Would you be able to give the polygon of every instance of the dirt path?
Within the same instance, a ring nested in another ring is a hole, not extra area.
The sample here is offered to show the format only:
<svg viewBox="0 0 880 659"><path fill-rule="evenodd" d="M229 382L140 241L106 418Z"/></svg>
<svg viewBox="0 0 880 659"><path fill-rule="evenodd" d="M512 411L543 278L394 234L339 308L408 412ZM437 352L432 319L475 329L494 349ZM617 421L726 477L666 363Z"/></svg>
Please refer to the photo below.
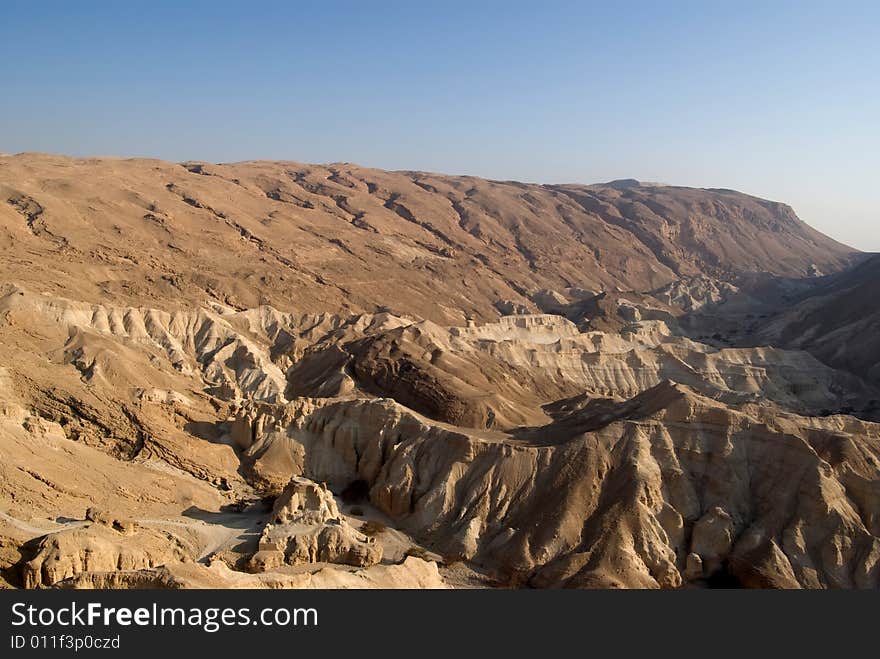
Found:
<svg viewBox="0 0 880 659"><path fill-rule="evenodd" d="M86 522L76 521L62 524L49 522L46 523L54 525L48 528L39 527L14 517L0 510L0 519L7 522L16 528L35 537L39 537L51 533L70 528L77 528L83 526Z"/></svg>
<svg viewBox="0 0 880 659"><path fill-rule="evenodd" d="M211 522L195 519L182 518L174 519L145 518L135 520L144 526L165 527L174 527L187 529L197 535L203 543L198 560L204 560L215 553L233 548L249 537L258 536L262 530L265 523L265 514L259 513L217 513Z"/></svg>
<svg viewBox="0 0 880 659"><path fill-rule="evenodd" d="M232 548L251 537L258 537L265 522L265 513L216 513L211 522L196 519L182 518L163 519L159 518L132 518L139 524L146 527L164 528L170 531L169 527L187 530L199 538L201 545L199 560L203 560L214 553ZM83 521L73 521L65 523L55 523L47 521L45 525L38 526L12 516L0 510L0 522L5 522L22 532L29 535L31 539L65 530L83 527L89 522Z"/></svg>

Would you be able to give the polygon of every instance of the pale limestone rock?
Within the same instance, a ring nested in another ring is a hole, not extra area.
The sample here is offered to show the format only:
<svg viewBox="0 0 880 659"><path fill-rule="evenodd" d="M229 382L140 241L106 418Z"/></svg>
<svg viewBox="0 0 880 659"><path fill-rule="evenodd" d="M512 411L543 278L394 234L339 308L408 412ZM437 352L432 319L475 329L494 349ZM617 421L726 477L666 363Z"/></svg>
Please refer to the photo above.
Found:
<svg viewBox="0 0 880 659"><path fill-rule="evenodd" d="M179 541L157 531L142 529L135 533L124 534L101 522L97 522L84 527L65 530L47 535L39 543L36 555L23 566L23 581L26 588L47 587L84 573L142 569L149 568L171 561L187 561L192 559L191 550Z"/></svg>
<svg viewBox="0 0 880 659"><path fill-rule="evenodd" d="M402 563L393 565L375 565L366 568L344 569L327 566L312 572L291 573L280 570L252 574L234 571L219 560L207 566L197 563L170 563L155 568L126 571L84 573L57 583L60 588L93 589L165 588L170 589L215 589L219 588L242 589L441 589L447 588L436 563L409 556Z"/></svg>
<svg viewBox="0 0 880 659"><path fill-rule="evenodd" d="M248 562L248 569L254 572L270 570L285 564L293 565L322 562L343 564L364 567L376 564L382 559L382 549L375 539L359 532L341 516L334 498L324 483L319 484L301 477L293 477L276 501L272 513L273 521L264 528L259 541L258 550Z"/></svg>

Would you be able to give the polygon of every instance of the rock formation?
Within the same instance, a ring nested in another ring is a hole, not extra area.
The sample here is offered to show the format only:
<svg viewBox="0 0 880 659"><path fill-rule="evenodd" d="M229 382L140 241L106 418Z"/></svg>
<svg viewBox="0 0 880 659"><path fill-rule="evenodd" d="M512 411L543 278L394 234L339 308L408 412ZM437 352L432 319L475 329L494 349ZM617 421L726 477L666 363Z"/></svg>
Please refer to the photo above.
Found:
<svg viewBox="0 0 880 659"><path fill-rule="evenodd" d="M27 588L50 586L83 573L96 572L123 571L150 568L172 562L183 562L192 560L192 555L177 537L146 529L139 529L135 523L105 517L78 528L67 529L44 536L39 542L36 555L23 566L23 585Z"/></svg>
<svg viewBox="0 0 880 659"><path fill-rule="evenodd" d="M332 495L326 487L303 478L293 477L276 500L272 512L272 521L264 528L259 540L258 551L249 559L249 568L255 572L262 572L288 564L292 565L321 562L338 563L360 567L368 567L379 562L382 556L382 551L373 538L361 534L342 518Z"/></svg>

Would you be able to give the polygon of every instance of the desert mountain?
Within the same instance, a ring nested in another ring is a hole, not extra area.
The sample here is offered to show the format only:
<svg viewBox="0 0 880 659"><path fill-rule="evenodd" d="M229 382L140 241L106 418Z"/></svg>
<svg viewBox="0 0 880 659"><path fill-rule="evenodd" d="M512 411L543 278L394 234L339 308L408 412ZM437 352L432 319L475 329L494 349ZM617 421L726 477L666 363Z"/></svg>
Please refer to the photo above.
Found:
<svg viewBox="0 0 880 659"><path fill-rule="evenodd" d="M703 190L621 181L600 185L536 185L337 165L255 162L222 165L144 160L84 159L26 154L0 157L0 562L7 584L28 587L687 587L876 588L880 583L880 413L876 345L878 263L806 227L787 206L724 190Z"/></svg>
<svg viewBox="0 0 880 659"><path fill-rule="evenodd" d="M304 312L371 312L382 308L439 322L461 323L467 318L496 318L495 304L504 300L536 310L529 297L538 290L649 291L688 276L706 274L723 280L754 271L785 277L803 277L839 271L853 261L853 251L816 232L799 220L788 206L730 191L612 184L602 186L534 185L412 172L388 172L344 164L317 166L286 162L252 162L222 165L144 160L84 159L25 154L0 158L0 264L9 279L25 285L32 282L82 301L167 307L170 301L201 304L209 300L240 309L265 305Z"/></svg>

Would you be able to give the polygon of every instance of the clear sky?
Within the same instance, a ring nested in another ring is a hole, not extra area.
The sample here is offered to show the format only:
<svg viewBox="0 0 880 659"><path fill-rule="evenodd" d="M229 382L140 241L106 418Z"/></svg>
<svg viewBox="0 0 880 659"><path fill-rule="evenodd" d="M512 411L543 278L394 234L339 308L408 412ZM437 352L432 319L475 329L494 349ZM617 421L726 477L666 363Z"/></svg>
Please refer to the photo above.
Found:
<svg viewBox="0 0 880 659"><path fill-rule="evenodd" d="M318 162L348 161L388 169L417 169L539 182L593 182L629 178L696 186L733 188L788 203L811 225L858 248L880 252L880 2L548 2L218 2L46 2L0 0L0 152L38 151L79 155L153 156L171 160L227 161L268 158Z"/></svg>

